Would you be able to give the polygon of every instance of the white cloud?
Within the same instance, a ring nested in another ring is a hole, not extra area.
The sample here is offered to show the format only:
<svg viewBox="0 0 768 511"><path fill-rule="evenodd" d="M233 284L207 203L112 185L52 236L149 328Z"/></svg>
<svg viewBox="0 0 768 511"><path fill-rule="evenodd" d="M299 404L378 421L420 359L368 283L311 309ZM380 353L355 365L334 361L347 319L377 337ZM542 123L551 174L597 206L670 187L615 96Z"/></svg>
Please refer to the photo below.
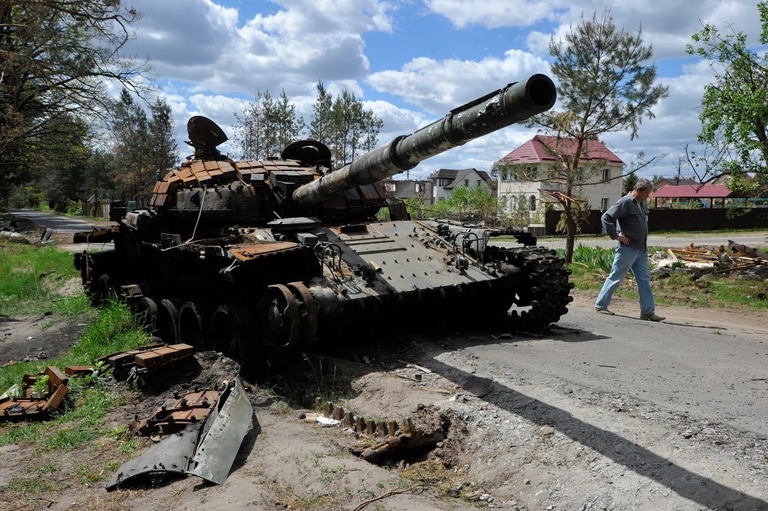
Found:
<svg viewBox="0 0 768 511"><path fill-rule="evenodd" d="M366 81L376 90L401 97L406 102L433 113L444 113L469 101L482 96L504 86L511 81L516 81L536 73L546 72L548 65L544 60L519 50L508 50L502 58L489 57L478 61L454 60L437 60L424 57L415 59L404 64L400 71L392 70L372 73Z"/></svg>
<svg viewBox="0 0 768 511"><path fill-rule="evenodd" d="M543 20L555 20L558 12L562 10L569 3L559 0L544 0L535 2L523 0L426 0L425 4L432 11L449 19L454 26L462 28L468 25L475 24L491 28L518 26L530 26Z"/></svg>

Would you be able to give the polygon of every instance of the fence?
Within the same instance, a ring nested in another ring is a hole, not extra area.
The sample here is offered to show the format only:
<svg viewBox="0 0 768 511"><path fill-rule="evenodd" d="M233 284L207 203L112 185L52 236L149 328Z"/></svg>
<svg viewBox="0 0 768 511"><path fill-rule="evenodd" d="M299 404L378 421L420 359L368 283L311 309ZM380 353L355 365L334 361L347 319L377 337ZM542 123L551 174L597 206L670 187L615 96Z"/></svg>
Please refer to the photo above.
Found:
<svg viewBox="0 0 768 511"><path fill-rule="evenodd" d="M729 209L708 208L704 209L650 209L648 226L650 232L675 230L680 231L705 231L731 229L760 228L768 228L768 208L754 208L729 215ZM588 213L587 222L582 225L582 234L598 234L602 233L601 211L593 210ZM563 234L556 231L557 224L560 220L562 212L551 210L545 212L545 234L550 235Z"/></svg>

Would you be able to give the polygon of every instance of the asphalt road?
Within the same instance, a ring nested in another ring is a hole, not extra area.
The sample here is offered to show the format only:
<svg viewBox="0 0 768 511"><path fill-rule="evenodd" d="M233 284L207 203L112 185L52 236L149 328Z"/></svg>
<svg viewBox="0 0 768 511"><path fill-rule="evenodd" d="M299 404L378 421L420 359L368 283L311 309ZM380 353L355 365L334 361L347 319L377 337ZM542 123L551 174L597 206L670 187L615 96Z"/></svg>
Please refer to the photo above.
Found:
<svg viewBox="0 0 768 511"><path fill-rule="evenodd" d="M113 248L113 243L87 244L76 244L70 243L74 234L78 232L86 232L91 231L100 227L90 222L83 220L66 216L37 211L21 209L15 210L8 210L8 213L16 217L32 221L42 229L51 229L58 248L73 252L79 252L85 249L95 251L105 250Z"/></svg>
<svg viewBox="0 0 768 511"><path fill-rule="evenodd" d="M707 323L668 316L666 322L654 323L623 315L608 316L596 313L590 308L569 306L569 311L546 337L538 338L521 337L513 343L475 345L462 350L473 362L475 376L493 378L494 373L512 374L530 383L548 385L555 381L580 385L600 393L626 394L651 402L662 409L668 409L731 426L741 431L750 431L768 439L768 344L767 327L761 332L756 329L719 325L714 321Z"/></svg>
<svg viewBox="0 0 768 511"><path fill-rule="evenodd" d="M97 227L92 223L79 219L66 216L30 210L8 210L8 213L16 217L30 220L42 228L49 228L60 233L73 233L92 230Z"/></svg>

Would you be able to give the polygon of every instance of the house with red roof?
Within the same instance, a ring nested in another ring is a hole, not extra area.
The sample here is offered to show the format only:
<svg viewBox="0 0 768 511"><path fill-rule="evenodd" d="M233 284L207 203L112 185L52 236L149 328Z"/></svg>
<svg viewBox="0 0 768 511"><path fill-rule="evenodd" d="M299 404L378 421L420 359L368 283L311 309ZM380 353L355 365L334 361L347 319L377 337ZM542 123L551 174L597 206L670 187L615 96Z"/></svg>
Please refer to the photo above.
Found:
<svg viewBox="0 0 768 511"><path fill-rule="evenodd" d="M576 140L541 135L536 136L499 160L497 164L500 168L497 178L499 209L509 214L515 214L527 209L529 221L537 221L543 213L545 203L556 204L551 194L565 191L563 179L558 177L556 167L559 161L555 154L574 155L576 150ZM579 167L584 174L575 193L588 202L588 209L598 209L603 212L622 196L622 189L624 162L603 144L597 140L588 140L580 157Z"/></svg>

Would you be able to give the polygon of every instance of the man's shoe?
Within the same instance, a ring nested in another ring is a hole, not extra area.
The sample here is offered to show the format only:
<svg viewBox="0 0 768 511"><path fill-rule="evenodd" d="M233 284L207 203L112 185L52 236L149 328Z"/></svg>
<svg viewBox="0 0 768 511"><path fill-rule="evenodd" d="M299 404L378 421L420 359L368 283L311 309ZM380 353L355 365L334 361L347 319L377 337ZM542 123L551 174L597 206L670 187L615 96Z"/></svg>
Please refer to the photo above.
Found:
<svg viewBox="0 0 768 511"><path fill-rule="evenodd" d="M609 315L613 315L615 314L606 307L595 307L595 311L598 313Z"/></svg>
<svg viewBox="0 0 768 511"><path fill-rule="evenodd" d="M661 316L660 316L654 313L650 314L642 314L639 319L657 322L662 321L666 318Z"/></svg>

